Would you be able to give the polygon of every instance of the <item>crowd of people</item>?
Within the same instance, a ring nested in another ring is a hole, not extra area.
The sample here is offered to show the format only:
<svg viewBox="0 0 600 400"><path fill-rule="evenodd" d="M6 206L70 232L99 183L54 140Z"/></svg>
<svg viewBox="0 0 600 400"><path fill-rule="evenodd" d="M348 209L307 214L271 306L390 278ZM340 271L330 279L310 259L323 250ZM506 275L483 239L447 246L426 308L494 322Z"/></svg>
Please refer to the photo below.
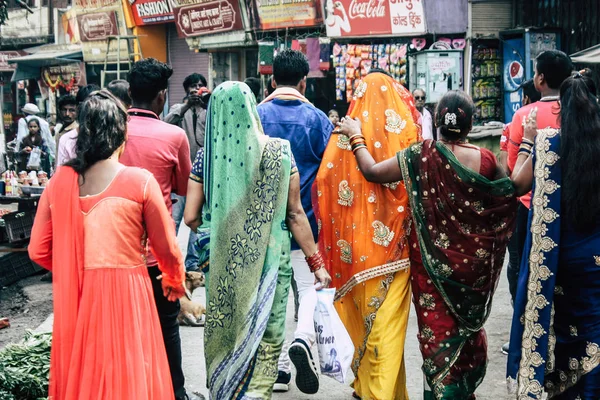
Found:
<svg viewBox="0 0 600 400"><path fill-rule="evenodd" d="M407 384L404 349L411 297L417 314L419 348L423 357L424 399L474 399L488 364L485 325L509 247L508 276L514 311L508 354L507 380L515 398L600 399L600 234L600 174L594 164L600 152L600 113L594 81L587 72L575 72L567 54L547 50L535 59L535 77L523 85L524 103L504 132L500 162L491 151L468 143L475 105L466 93L452 90L442 97L432 114L425 108L426 92L420 88L411 93L384 71L373 69L359 84L347 115L341 119L337 110L324 114L305 97L308 62L301 52L285 49L274 58L273 75L263 95L258 81L226 82L210 91L202 74L189 75L183 83L187 96L162 119L172 67L150 58L134 63L127 81L112 81L105 90L92 86L58 102L64 126L57 130L55 149L58 168L41 198L29 249L31 259L53 272L55 310L49 396L54 399L147 399L194 398L186 392L177 319L186 271L202 269L206 279L206 318L204 344L208 391L213 399L265 399L289 388L294 363L298 390L308 394L319 393L319 367L311 352L317 338L313 322L318 289L336 287L335 307L356 348L351 364L355 399L408 399ZM33 116L24 120L23 151L47 140L46 126ZM291 287L297 296L297 324L291 344L285 341L286 307ZM192 229L185 259L177 246L176 233L182 220Z"/></svg>

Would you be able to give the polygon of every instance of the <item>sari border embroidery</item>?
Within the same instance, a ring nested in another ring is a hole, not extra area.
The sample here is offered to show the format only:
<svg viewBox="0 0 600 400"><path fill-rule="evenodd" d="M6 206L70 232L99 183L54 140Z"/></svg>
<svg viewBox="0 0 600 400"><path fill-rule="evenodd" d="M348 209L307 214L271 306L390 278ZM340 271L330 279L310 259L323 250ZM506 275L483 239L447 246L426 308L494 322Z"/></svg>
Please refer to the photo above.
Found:
<svg viewBox="0 0 600 400"><path fill-rule="evenodd" d="M587 342L586 349L586 355L579 360L572 358L569 359L569 371L557 370L560 383L549 381L545 383L545 388L549 398L552 398L564 392L578 383L582 376L590 372L600 365L600 347L597 343Z"/></svg>
<svg viewBox="0 0 600 400"><path fill-rule="evenodd" d="M518 377L518 399L542 398L543 388L540 378L536 374L535 369L543 364L545 359L537 350L539 341L547 333L539 322L540 312L552 305L542 293L543 283L552 276L552 272L545 264L546 258L545 254L553 250L557 245L551 238L544 236L548 225L556 221L559 216L557 212L548 206L548 195L553 193L558 187L557 183L550 179L550 167L558 161L558 155L550 149L550 138L554 137L559 134L559 130L551 128L546 128L538 131L538 137L536 143L536 161L534 167L534 176L539 182L536 186L532 199L532 211L531 230L532 244L529 256L530 273L528 279L527 303L523 317L524 328L522 338L523 345Z"/></svg>
<svg viewBox="0 0 600 400"><path fill-rule="evenodd" d="M334 301L337 301L346 295L357 285L382 275L386 275L410 268L410 259L407 258L402 259L363 271L356 274L341 287L340 287L336 293Z"/></svg>
<svg viewBox="0 0 600 400"><path fill-rule="evenodd" d="M356 355L351 366L353 373L358 377L358 369L366 351L367 343L374 325L377 313L385 300L389 291L389 289L395 278L395 272L385 275L385 279L381 280L379 290L378 289L379 295L372 296L368 305L373 310L364 317L365 335L362 343L356 350Z"/></svg>

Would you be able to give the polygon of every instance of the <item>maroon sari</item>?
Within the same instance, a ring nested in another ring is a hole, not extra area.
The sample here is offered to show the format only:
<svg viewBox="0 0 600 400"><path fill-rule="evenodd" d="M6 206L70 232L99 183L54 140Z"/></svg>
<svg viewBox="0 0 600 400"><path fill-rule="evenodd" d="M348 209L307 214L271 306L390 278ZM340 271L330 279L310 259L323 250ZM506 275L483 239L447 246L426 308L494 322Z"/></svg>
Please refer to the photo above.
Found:
<svg viewBox="0 0 600 400"><path fill-rule="evenodd" d="M483 326L490 312L492 297L497 285L513 223L517 204L512 183L508 178L492 181L462 165L445 145L429 140L412 146L397 155L409 197L413 223L411 234L411 283L418 320L420 349L424 360L423 369L427 383L425 399L461 399L474 398L473 393L484 377L487 361L487 342Z"/></svg>

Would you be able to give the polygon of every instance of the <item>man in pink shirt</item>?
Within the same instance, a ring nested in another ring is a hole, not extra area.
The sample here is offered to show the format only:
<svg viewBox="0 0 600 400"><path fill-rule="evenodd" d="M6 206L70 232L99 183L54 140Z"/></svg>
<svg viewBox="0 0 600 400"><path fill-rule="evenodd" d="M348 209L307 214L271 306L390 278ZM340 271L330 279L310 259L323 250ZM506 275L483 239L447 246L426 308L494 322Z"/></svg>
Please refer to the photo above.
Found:
<svg viewBox="0 0 600 400"><path fill-rule="evenodd" d="M152 58L148 58L137 62L133 65L129 74L130 96L132 100L132 106L129 110L130 119L127 128L128 136L124 152L120 160L125 165L144 168L152 173L160 185L166 205L172 211L171 192L185 196L191 168L190 149L186 134L181 128L161 121L159 117L165 105L168 80L173 72L171 67ZM148 271L152 281L156 304L161 324L176 399L188 399L184 386L184 377L182 369L181 344L177 319L180 308L179 301L171 302L163 295L161 285L157 278L160 274L155 258L148 253Z"/></svg>
<svg viewBox="0 0 600 400"><path fill-rule="evenodd" d="M507 165L510 173L512 173L518 157L519 148L523 139L525 121L532 109L537 108L537 119L538 129L549 128L559 128L559 116L560 106L558 102L560 86L571 75L573 68L571 60L565 53L555 50L542 52L535 60L535 74L533 80L536 89L542 96L540 100L522 107L514 114L513 119L509 126L508 137L505 148L507 152ZM528 228L528 217L531 200L531 192L519 198L520 202L517 214L517 224L515 233L517 251L515 255L511 254L507 273L509 282L509 288L514 301L525 240ZM501 350L507 354L509 344L505 344Z"/></svg>

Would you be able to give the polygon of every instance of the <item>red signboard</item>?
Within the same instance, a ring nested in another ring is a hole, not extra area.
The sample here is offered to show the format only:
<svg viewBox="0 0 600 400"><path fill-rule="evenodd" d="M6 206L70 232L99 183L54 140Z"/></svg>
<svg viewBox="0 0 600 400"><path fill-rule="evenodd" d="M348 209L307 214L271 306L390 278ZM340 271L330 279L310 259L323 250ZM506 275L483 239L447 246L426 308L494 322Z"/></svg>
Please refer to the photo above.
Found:
<svg viewBox="0 0 600 400"><path fill-rule="evenodd" d="M173 9L176 2L173 0L129 0L135 22L138 26L142 25L159 24L173 21L174 19Z"/></svg>
<svg viewBox="0 0 600 400"><path fill-rule="evenodd" d="M180 7L176 7L174 11L178 31L180 37L192 37L201 35L240 30L243 28L238 0L216 0Z"/></svg>
<svg viewBox="0 0 600 400"><path fill-rule="evenodd" d="M20 57L27 54L22 51L0 51L0 72L5 71L5 72L12 71L16 70L16 64L11 64L9 60L12 58Z"/></svg>
<svg viewBox="0 0 600 400"><path fill-rule="evenodd" d="M114 10L107 12L77 15L77 20L79 28L80 38L81 42L104 40L109 36L115 36L119 34L118 30L116 14Z"/></svg>
<svg viewBox="0 0 600 400"><path fill-rule="evenodd" d="M425 19L423 5L423 0L324 0L325 12L325 23L328 37L352 37L386 35L416 35L426 33Z"/></svg>

